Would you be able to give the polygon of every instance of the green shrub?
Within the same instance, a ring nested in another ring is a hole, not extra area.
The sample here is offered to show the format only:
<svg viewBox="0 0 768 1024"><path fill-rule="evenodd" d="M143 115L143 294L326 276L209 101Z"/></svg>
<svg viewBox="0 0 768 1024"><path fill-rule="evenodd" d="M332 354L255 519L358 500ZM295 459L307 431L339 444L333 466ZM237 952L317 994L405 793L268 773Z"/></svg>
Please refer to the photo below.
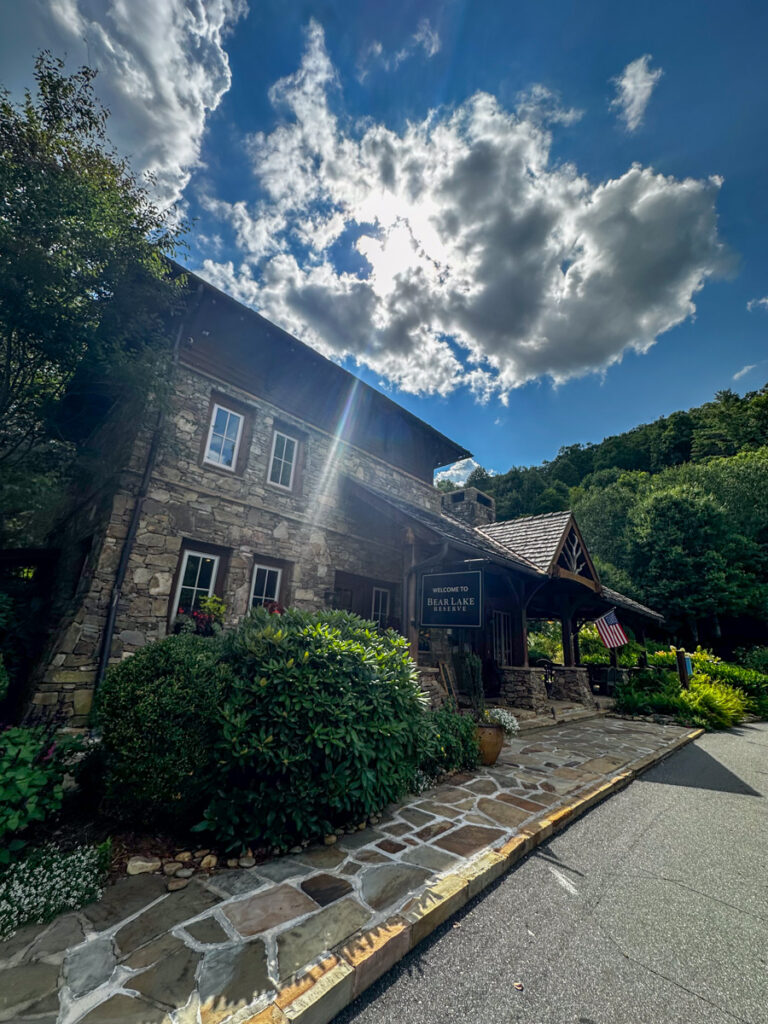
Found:
<svg viewBox="0 0 768 1024"><path fill-rule="evenodd" d="M680 697L684 710L682 715L688 714L695 723L709 729L723 729L731 727L743 718L748 708L748 699L739 689L719 683L702 673L696 673L691 677L689 688L681 690Z"/></svg>
<svg viewBox="0 0 768 1024"><path fill-rule="evenodd" d="M682 724L698 726L710 730L728 728L743 718L750 705L749 699L741 690L719 683L703 673L694 673L687 688L682 688L675 673L654 674L649 672L636 674L630 682L617 686L615 693L616 709L625 714L661 714L677 717Z"/></svg>
<svg viewBox="0 0 768 1024"><path fill-rule="evenodd" d="M8 694L10 683L10 679L6 668L5 667L2 653L0 651L0 705L4 701Z"/></svg>
<svg viewBox="0 0 768 1024"><path fill-rule="evenodd" d="M748 700L748 711L766 717L768 713L768 677L762 673L734 664L719 661L710 663L697 663L697 670L704 673L711 679L742 691Z"/></svg>
<svg viewBox="0 0 768 1024"><path fill-rule="evenodd" d="M220 639L209 639L191 634L180 634L152 643L108 671L96 700L96 722L101 730L106 809L122 819L179 826L190 825L198 820L206 799L212 765L219 691L216 668Z"/></svg>
<svg viewBox="0 0 768 1024"><path fill-rule="evenodd" d="M73 738L55 740L53 727L38 726L9 728L0 733L0 865L6 865L18 857L27 843L25 833L31 825L44 821L60 811L63 800L63 780L71 764L71 757L80 744Z"/></svg>
<svg viewBox="0 0 768 1024"><path fill-rule="evenodd" d="M479 758L479 750L476 733L476 724L471 716L458 714L454 701L449 701L441 708L426 713L423 717L423 726L419 744L420 752L418 767L423 776L430 780L435 780L443 774L471 770L477 766Z"/></svg>
<svg viewBox="0 0 768 1024"><path fill-rule="evenodd" d="M25 859L11 865L0 874L0 941L7 939L20 927L26 924L45 924L62 912L79 909L100 898L111 856L111 844L109 840L99 846L80 847L68 852L62 852L52 844L35 850Z"/></svg>
<svg viewBox="0 0 768 1024"><path fill-rule="evenodd" d="M296 840L359 821L405 794L417 764L425 711L407 641L391 630L380 634L373 623L341 611L304 612L292 609L278 616L260 608L250 613L237 629L223 635L220 666L226 681L221 704L212 797L200 827L229 849L250 845L288 846Z"/></svg>
<svg viewBox="0 0 768 1024"><path fill-rule="evenodd" d="M669 672L661 673L644 672L633 674L629 682L617 684L614 695L616 709L622 713L643 715L658 714L676 716L682 712L683 706L680 700L681 688L677 674Z"/></svg>
<svg viewBox="0 0 768 1024"><path fill-rule="evenodd" d="M736 652L743 667L750 670L755 671L768 676L768 646L757 646L747 650L741 649Z"/></svg>

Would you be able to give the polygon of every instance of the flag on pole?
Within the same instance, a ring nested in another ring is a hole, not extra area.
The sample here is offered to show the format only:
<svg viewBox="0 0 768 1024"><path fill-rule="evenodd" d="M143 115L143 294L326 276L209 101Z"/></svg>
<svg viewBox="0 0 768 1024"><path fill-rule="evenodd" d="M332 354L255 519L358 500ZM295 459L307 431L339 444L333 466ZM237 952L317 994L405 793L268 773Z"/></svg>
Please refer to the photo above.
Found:
<svg viewBox="0 0 768 1024"><path fill-rule="evenodd" d="M607 648L616 648L628 643L628 639L620 625L614 610L611 610L596 620L595 625L602 641Z"/></svg>

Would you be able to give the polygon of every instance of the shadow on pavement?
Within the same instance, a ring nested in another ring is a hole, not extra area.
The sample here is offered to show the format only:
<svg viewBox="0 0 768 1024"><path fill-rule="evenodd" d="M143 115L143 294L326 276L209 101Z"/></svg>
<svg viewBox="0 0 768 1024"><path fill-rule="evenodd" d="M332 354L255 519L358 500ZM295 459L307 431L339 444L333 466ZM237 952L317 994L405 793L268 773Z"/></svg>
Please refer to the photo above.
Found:
<svg viewBox="0 0 768 1024"><path fill-rule="evenodd" d="M638 781L680 786L758 797L764 795L755 790L713 757L697 746L690 744L673 759L644 774Z"/></svg>

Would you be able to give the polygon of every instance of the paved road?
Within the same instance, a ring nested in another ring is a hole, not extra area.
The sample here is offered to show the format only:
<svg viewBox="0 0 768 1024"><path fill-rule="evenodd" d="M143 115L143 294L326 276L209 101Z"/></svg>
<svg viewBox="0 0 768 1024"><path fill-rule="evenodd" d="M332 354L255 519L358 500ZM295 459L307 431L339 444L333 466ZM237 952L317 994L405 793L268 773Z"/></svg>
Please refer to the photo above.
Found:
<svg viewBox="0 0 768 1024"><path fill-rule="evenodd" d="M735 1021L763 1024L768 1019L768 723L702 737L538 849L432 937L337 1018L333 1024L514 1024L724 1024Z"/></svg>

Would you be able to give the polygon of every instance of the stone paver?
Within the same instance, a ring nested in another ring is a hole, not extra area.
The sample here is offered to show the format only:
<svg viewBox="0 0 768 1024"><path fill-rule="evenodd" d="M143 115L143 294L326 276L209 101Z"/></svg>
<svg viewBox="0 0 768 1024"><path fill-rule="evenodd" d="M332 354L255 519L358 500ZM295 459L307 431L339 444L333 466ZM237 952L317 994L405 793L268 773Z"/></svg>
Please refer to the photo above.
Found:
<svg viewBox="0 0 768 1024"><path fill-rule="evenodd" d="M70 951L65 962L64 976L70 989L75 996L83 995L109 980L116 963L116 956L111 940L97 938L76 947Z"/></svg>
<svg viewBox="0 0 768 1024"><path fill-rule="evenodd" d="M227 1024L246 1019L252 1024L325 1021L504 870L515 850L523 852L539 821L569 814L568 806L586 797L593 803L615 775L651 753L670 749L688 732L672 727L600 717L536 731L507 743L496 766L458 776L383 813L379 824L342 835L334 845L317 845L267 863L241 858L239 867L197 876L180 892L167 893L162 874L138 874L109 887L102 901L49 925L28 927L0 946L0 1021L56 1024L57 986L66 985L66 1024Z"/></svg>
<svg viewBox="0 0 768 1024"><path fill-rule="evenodd" d="M199 984L200 999L204 1004L211 1000L220 1008L222 1004L233 1009L253 1000L255 996L272 988L272 983L268 973L266 950L263 942L257 940L244 945L235 945L215 950L206 955L202 967Z"/></svg>
<svg viewBox="0 0 768 1024"><path fill-rule="evenodd" d="M325 906L348 894L352 891L352 885L344 878L324 873L305 880L302 884L302 888L306 894L321 906Z"/></svg>
<svg viewBox="0 0 768 1024"><path fill-rule="evenodd" d="M250 936L266 931L276 926L298 918L317 909L317 903L306 895L286 883L240 900L227 906L224 913L241 935Z"/></svg>
<svg viewBox="0 0 768 1024"><path fill-rule="evenodd" d="M280 978L285 979L318 956L319 953L343 942L369 920L370 914L357 900L349 897L310 917L302 924L280 934L277 941Z"/></svg>

